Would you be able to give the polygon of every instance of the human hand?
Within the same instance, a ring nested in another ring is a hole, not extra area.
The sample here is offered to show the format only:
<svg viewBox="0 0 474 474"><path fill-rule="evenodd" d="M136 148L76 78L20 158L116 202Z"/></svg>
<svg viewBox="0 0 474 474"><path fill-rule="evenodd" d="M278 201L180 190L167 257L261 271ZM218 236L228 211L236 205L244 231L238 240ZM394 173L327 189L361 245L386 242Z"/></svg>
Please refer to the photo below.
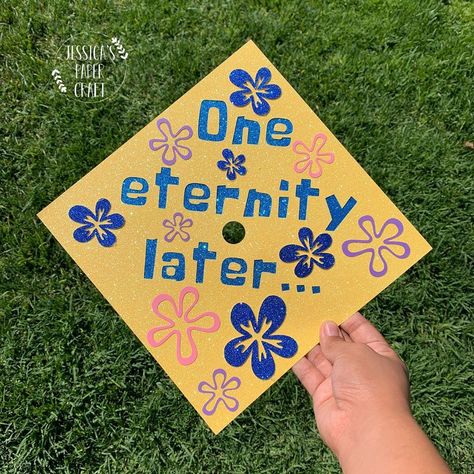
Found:
<svg viewBox="0 0 474 474"><path fill-rule="evenodd" d="M293 367L294 372L312 397L317 427L323 440L337 456L345 472L416 472L445 473L450 472L444 462L411 416L409 401L409 384L405 365L376 328L357 312L339 327L329 320L320 327L320 343L314 348Z"/></svg>
<svg viewBox="0 0 474 474"><path fill-rule="evenodd" d="M314 409L317 426L322 438L332 451L337 455L351 439L358 436L358 431L368 418L383 417L390 413L409 414L409 391L407 375L404 364L376 328L363 317L360 313L356 313L339 327L334 322L329 321L322 325L320 331L320 343L293 367L294 372L313 398Z"/></svg>

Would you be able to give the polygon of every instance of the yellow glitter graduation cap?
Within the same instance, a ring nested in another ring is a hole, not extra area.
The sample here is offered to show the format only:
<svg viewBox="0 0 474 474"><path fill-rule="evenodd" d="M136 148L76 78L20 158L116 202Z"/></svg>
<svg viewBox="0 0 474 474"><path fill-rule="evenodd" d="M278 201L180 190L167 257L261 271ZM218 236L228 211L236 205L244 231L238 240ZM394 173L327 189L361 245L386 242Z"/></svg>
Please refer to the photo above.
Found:
<svg viewBox="0 0 474 474"><path fill-rule="evenodd" d="M377 186L252 41L247 43L116 151L38 214L40 218L155 358L214 432L218 433L317 343L319 326L325 318L342 322L385 288L431 249L427 242Z"/></svg>

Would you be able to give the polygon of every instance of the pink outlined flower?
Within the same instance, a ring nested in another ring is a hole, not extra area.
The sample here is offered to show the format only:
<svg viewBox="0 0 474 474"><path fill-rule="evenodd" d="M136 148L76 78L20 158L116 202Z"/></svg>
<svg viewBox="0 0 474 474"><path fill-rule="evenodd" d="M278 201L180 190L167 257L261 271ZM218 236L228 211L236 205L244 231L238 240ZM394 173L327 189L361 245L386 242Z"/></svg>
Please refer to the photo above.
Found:
<svg viewBox="0 0 474 474"><path fill-rule="evenodd" d="M165 343L174 336L176 336L176 356L179 363L183 365L190 365L196 360L198 353L196 343L193 338L193 334L197 332L212 333L217 331L220 327L221 323L219 316L213 312L203 312L194 317L190 315L197 304L199 300L199 293L196 287L184 287L180 292L178 304L169 294L160 294L153 299L152 306L153 311L162 322L159 326L153 328L148 331L147 336L148 343L153 347L159 347Z"/></svg>
<svg viewBox="0 0 474 474"><path fill-rule="evenodd" d="M388 253L399 259L406 259L410 254L410 248L407 243L396 240L403 233L404 229L402 222L395 218L391 218L385 221L378 233L373 216L366 215L361 217L358 222L359 226L367 238L359 240L348 240L343 243L342 248L344 254L349 257L356 257L365 253L370 254L369 270L372 276L376 277L380 277L386 274L388 269L388 265L383 253ZM350 246L355 250L349 250Z"/></svg>
<svg viewBox="0 0 474 474"><path fill-rule="evenodd" d="M176 212L173 216L173 220L167 219L163 220L163 226L171 230L164 237L165 241L170 242L174 240L178 235L184 242L188 242L190 239L190 234L183 229L189 228L193 225L193 221L189 218L185 218L181 212Z"/></svg>
<svg viewBox="0 0 474 474"><path fill-rule="evenodd" d="M211 395L203 406L201 411L206 415L211 415L215 413L220 403L224 405L228 411L235 412L239 406L239 401L234 397L227 393L236 390L241 386L241 380L237 377L234 376L227 379L227 372L223 369L219 368L219 369L214 370L211 383L205 381L201 381L198 386L198 392Z"/></svg>
<svg viewBox="0 0 474 474"><path fill-rule="evenodd" d="M152 151L157 151L162 150L162 160L165 165L173 165L176 161L178 156L184 160L190 159L192 155L191 149L180 142L188 140L193 136L192 128L188 125L184 125L174 134L170 123L166 118L161 118L157 120L157 128L161 135L159 138L149 139L149 146Z"/></svg>
<svg viewBox="0 0 474 474"><path fill-rule="evenodd" d="M323 133L316 133L313 138L309 147L301 141L295 141L293 144L293 150L296 154L304 156L304 158L296 162L293 169L298 173L303 173L307 171L311 178L317 178L321 176L323 171L321 163L332 164L335 159L335 154L332 152L322 150L326 143L328 137Z"/></svg>

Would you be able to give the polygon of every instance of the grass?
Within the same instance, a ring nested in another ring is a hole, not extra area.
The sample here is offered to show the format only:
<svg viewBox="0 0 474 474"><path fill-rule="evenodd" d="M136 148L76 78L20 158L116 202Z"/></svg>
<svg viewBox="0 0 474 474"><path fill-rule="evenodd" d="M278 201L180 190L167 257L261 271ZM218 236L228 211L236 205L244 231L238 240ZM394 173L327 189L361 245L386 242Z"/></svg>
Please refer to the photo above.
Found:
<svg viewBox="0 0 474 474"><path fill-rule="evenodd" d="M0 3L1 100L0 194L1 198L0 259L0 471L7 473L58 472L263 472L340 472L337 462L315 431L310 403L292 374L288 374L217 437L213 436L193 409L34 215L113 151L251 37L435 248L426 258L364 308L365 314L377 325L406 361L411 375L413 407L416 417L456 473L470 473L474 462L474 328L472 309L472 185L474 152L462 143L474 140L473 114L474 4L468 1L402 0L281 1L125 2L49 0ZM118 93L99 103L68 99L59 93L51 77L58 46L64 42L87 43L98 35L119 36L129 53L125 82Z"/></svg>

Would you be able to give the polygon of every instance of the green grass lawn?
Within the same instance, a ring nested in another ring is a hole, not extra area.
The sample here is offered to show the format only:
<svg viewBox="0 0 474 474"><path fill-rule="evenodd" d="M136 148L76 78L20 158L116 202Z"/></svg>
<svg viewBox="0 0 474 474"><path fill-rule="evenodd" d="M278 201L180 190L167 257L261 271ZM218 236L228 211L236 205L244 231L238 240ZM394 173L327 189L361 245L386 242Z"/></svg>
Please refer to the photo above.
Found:
<svg viewBox="0 0 474 474"><path fill-rule="evenodd" d="M340 472L337 462L316 433L309 399L292 374L287 374L216 438L170 380L36 217L36 213L111 153L251 37L275 65L434 247L429 255L364 308L365 315L373 321L405 360L411 374L413 413L457 474L474 472L474 327L472 307L473 197L474 151L463 144L474 139L474 4L470 1L401 0L381 1L214 1L190 2L114 1L0 1L1 126L0 167L1 224L0 231L0 473L64 472L200 472L213 473L276 472ZM88 43L98 35L119 37L128 51L125 82L119 92L101 102L75 100L60 94L51 76L59 46L65 42Z"/></svg>

